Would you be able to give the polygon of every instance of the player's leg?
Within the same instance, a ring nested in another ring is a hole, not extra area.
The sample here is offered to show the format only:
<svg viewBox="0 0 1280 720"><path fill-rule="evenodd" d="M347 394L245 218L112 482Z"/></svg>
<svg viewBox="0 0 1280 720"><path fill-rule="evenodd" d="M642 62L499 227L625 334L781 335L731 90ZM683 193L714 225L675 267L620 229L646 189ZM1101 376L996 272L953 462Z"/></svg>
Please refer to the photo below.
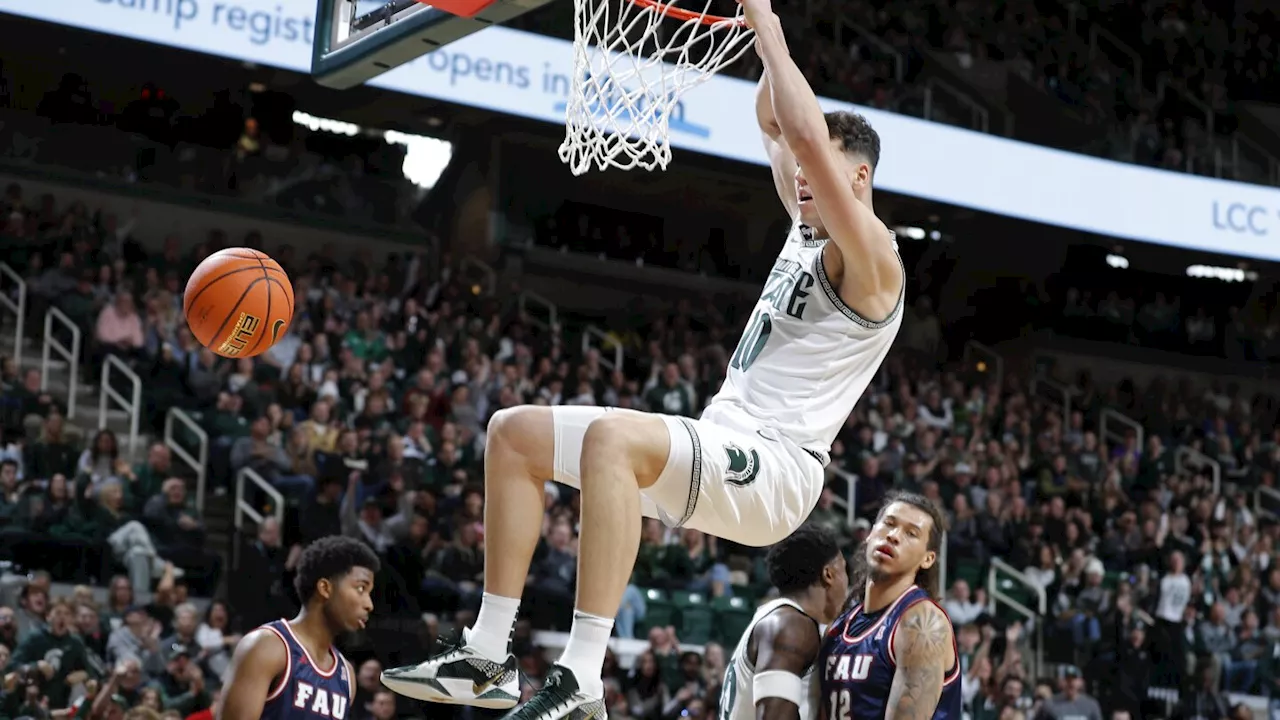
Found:
<svg viewBox="0 0 1280 720"><path fill-rule="evenodd" d="M574 670L583 688L602 693L600 674L612 626L634 567L639 546L642 517L642 492L659 481L670 455L671 440L666 425L658 415L618 411L597 418L586 431L581 454L581 520L574 622L560 664Z"/></svg>
<svg viewBox="0 0 1280 720"><path fill-rule="evenodd" d="M552 720L605 714L602 668L614 620L632 572L639 545L642 515L659 513L675 523L686 518L696 491L693 480L698 466L696 448L688 419L619 410L605 414L593 421L584 436L581 453L581 526L578 563L577 594L573 623L565 649L541 691L524 706L508 715L507 720Z"/></svg>
<svg viewBox="0 0 1280 720"><path fill-rule="evenodd" d="M500 709L514 707L520 696L517 663L509 654L509 638L515 622L529 567L542 527L544 480L555 477L556 434L552 409L533 405L500 410L489 421L485 454L485 525L486 531L485 592L475 625L465 632L458 647L449 647L420 664L384 671L382 681L390 690L419 700ZM592 415L578 420L584 430L594 415L604 412L598 408L580 408Z"/></svg>
<svg viewBox="0 0 1280 720"><path fill-rule="evenodd" d="M385 671L382 682L396 692L420 700L501 709L512 707L520 696L515 659L509 655L509 640L542 524L544 480L552 479L575 488L581 486L583 450L590 426L602 416L615 414L604 408L523 406L498 412L490 421L485 453L486 519L485 595L475 625L464 633L460 646L446 649L421 664ZM644 500L640 510L650 516L657 516L652 503Z"/></svg>
<svg viewBox="0 0 1280 720"><path fill-rule="evenodd" d="M555 437L551 408L536 406L521 406L497 411L489 422L485 449L485 505L484 510L486 550L484 568L484 598L475 624L469 633L468 642L487 658L499 662L507 657L510 634L515 621L531 561L540 536L544 503L544 482L554 476Z"/></svg>

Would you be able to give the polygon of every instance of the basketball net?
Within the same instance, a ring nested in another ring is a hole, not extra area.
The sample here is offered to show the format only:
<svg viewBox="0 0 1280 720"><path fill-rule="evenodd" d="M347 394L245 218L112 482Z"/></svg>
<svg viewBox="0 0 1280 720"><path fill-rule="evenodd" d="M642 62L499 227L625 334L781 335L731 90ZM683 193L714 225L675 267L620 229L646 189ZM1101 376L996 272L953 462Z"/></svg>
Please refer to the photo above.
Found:
<svg viewBox="0 0 1280 720"><path fill-rule="evenodd" d="M755 34L744 23L740 6L734 18L708 15L713 0L706 0L700 13L677 8L672 0L575 0L575 31L571 85L566 107L566 137L558 151L561 159L576 177L589 171L593 165L601 171L613 166L622 170L666 168L671 159L670 120L683 121L681 97L736 60L751 46Z"/></svg>

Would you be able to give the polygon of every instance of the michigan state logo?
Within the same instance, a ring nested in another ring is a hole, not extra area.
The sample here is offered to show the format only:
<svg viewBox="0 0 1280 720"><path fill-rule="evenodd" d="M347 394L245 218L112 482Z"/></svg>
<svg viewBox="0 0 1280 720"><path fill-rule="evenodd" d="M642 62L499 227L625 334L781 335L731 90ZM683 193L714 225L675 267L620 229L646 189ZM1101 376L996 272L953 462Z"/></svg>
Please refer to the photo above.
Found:
<svg viewBox="0 0 1280 720"><path fill-rule="evenodd" d="M736 662L731 658L728 664L723 682L719 704L719 720L732 720L733 712L737 697Z"/></svg>
<svg viewBox="0 0 1280 720"><path fill-rule="evenodd" d="M734 443L728 443L724 448L728 458L728 463L725 475L725 482L738 486L748 486L756 480L759 472L759 455L755 449L744 450Z"/></svg>

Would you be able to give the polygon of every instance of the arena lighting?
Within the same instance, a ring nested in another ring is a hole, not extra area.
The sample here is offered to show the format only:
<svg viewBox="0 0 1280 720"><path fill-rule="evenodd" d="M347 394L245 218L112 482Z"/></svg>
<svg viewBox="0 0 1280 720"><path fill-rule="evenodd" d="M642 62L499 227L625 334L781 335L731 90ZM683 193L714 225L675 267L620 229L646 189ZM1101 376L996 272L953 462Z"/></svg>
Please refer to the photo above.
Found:
<svg viewBox="0 0 1280 720"><path fill-rule="evenodd" d="M315 116L296 110L292 115L295 123L307 127L313 131L321 131L351 137L362 134L372 137L380 137L387 143L405 146L407 150L402 169L403 176L418 187L429 189L434 186L452 158L452 144L443 140L396 131L362 127L353 123Z"/></svg>
<svg viewBox="0 0 1280 720"><path fill-rule="evenodd" d="M922 228L911 226L898 226L894 228L896 233L912 240L923 240L926 236L926 232Z"/></svg>
<svg viewBox="0 0 1280 720"><path fill-rule="evenodd" d="M1120 255L1109 253L1106 257L1106 263L1111 267L1117 269L1128 269L1130 265L1128 259Z"/></svg>
<svg viewBox="0 0 1280 720"><path fill-rule="evenodd" d="M1202 265L1192 265L1187 267L1186 272L1187 276L1206 279L1214 279L1226 282L1236 282L1255 281L1259 278L1257 272L1236 268Z"/></svg>
<svg viewBox="0 0 1280 720"><path fill-rule="evenodd" d="M313 116L296 110L293 114L294 123L308 127L311 131L320 131L353 137L360 133L363 129L355 124L337 120Z"/></svg>

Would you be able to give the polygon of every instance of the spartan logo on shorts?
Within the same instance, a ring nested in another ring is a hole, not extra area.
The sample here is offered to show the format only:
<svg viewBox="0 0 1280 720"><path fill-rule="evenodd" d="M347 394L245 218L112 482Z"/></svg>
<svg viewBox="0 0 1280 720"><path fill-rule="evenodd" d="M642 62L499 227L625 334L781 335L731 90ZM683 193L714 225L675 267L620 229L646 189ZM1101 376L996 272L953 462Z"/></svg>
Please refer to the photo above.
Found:
<svg viewBox="0 0 1280 720"><path fill-rule="evenodd" d="M261 321L256 317L242 312L227 339L219 346L218 353L227 356L237 356L247 347L249 342L257 331Z"/></svg>
<svg viewBox="0 0 1280 720"><path fill-rule="evenodd" d="M728 463L724 478L725 482L741 487L749 485L756 480L759 472L759 454L754 448L746 450L734 443L729 443L723 446L728 458Z"/></svg>

